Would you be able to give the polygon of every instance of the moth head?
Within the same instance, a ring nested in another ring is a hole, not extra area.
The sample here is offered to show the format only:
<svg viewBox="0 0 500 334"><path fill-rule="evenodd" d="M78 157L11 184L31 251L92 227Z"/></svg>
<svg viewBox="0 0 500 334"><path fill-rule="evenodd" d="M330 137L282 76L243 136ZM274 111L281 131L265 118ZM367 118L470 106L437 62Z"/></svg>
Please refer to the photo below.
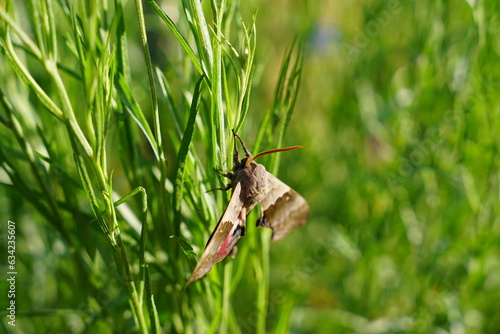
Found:
<svg viewBox="0 0 500 334"><path fill-rule="evenodd" d="M253 169L257 166L257 163L252 161L252 157L248 157L244 158L235 166L238 170L246 168Z"/></svg>

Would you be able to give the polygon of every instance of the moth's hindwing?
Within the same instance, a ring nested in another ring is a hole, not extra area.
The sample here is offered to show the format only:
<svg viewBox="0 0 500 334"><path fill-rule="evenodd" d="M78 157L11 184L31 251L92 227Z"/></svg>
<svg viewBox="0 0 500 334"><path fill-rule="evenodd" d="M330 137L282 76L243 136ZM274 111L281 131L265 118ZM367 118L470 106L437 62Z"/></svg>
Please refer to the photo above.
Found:
<svg viewBox="0 0 500 334"><path fill-rule="evenodd" d="M269 187L269 191L266 197L260 202L261 206L261 216L257 222L257 226L272 228L273 232L272 241L274 242L281 239L293 229L305 224L309 213L309 207L305 199L287 185L271 174L267 172L267 180Z"/></svg>

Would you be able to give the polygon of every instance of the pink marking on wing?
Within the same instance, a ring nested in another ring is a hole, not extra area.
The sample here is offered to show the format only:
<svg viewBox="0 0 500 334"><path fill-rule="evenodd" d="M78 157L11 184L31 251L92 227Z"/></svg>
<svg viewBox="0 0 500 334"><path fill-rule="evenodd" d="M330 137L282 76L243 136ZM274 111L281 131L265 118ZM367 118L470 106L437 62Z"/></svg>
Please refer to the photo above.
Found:
<svg viewBox="0 0 500 334"><path fill-rule="evenodd" d="M218 252L217 253L216 258L216 262L220 261L228 255L234 245L234 233L237 229L233 229L231 233L227 236ZM242 209L239 214L237 219L235 223L235 226L239 225L243 220L245 215L244 211L246 210Z"/></svg>
<svg viewBox="0 0 500 334"><path fill-rule="evenodd" d="M227 236L222 245L216 256L216 261L220 261L221 260L228 255L229 251L230 251L229 246L231 242L233 236L232 233Z"/></svg>

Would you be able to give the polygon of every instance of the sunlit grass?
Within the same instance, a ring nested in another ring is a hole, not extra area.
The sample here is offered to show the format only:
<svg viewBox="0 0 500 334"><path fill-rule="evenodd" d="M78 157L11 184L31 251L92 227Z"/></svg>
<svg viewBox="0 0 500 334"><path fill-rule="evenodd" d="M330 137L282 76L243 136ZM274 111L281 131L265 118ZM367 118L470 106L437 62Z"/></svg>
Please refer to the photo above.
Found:
<svg viewBox="0 0 500 334"><path fill-rule="evenodd" d="M141 1L136 1L136 11L124 10L119 2L96 6L84 3L56 4L49 1L25 7L29 29L20 24L23 12L10 3L2 14L4 20L2 49L10 67L3 68L6 79L15 83L15 88L3 86L3 143L1 148L6 192L16 191L29 205L29 216L13 210L8 212L12 220L26 221L19 230L19 281L41 278L43 289L32 297L27 291L19 293L18 300L29 301L33 308L19 314L19 327L23 332L40 331L38 313L57 320L52 329L80 331L199 332L239 332L240 325L231 303L243 275L253 271L259 277L252 294L258 315L253 325L258 332L265 332L269 270L268 258L269 240L255 236L241 247L238 265L220 264L202 281L182 291L185 282L228 198L224 193L207 193L208 189L219 187L222 181L212 169L227 170L231 168L231 128L246 136L245 119L249 110L255 65L256 32L255 17L242 22L235 7L230 12L224 3L214 5L212 13L196 1L187 1L180 7L188 15L175 22L154 2L148 2L169 38L168 43L184 56L166 60L177 66L156 67L152 61ZM301 46L291 40L279 76L274 103L263 117L252 148L271 148L281 145L297 96L302 58ZM131 61L128 53L127 30L137 31L142 43L142 77L131 76ZM135 84L144 77L149 78L143 91L149 98L136 99ZM33 234L47 237L37 238L40 249L29 248L24 242ZM32 268L38 259L54 262L40 273ZM66 263L55 261L57 255L72 254ZM32 99L18 100L23 94L30 95ZM74 318L74 324L65 325L68 317ZM67 28L63 36L56 32L63 27ZM269 167L277 166L276 156Z"/></svg>
<svg viewBox="0 0 500 334"><path fill-rule="evenodd" d="M8 333L92 332L267 333L430 333L497 333L500 283L499 234L499 66L498 3L491 1L418 2L405 1L260 3L248 2L216 3L187 1L178 4L130 2L123 8L120 2L9 2L1 11L1 56L0 158L1 166L0 227L3 239L7 219L18 222L17 239L18 320L16 328L9 327L3 314L1 324ZM205 192L225 183L212 169L231 169L232 128L236 129L253 152L300 144L304 149L262 158L261 163L309 200L312 214L307 225L276 244L269 244L269 231L255 228L256 212L249 215L247 236L240 240L238 257L218 263L205 278L181 291L230 196L224 192Z"/></svg>

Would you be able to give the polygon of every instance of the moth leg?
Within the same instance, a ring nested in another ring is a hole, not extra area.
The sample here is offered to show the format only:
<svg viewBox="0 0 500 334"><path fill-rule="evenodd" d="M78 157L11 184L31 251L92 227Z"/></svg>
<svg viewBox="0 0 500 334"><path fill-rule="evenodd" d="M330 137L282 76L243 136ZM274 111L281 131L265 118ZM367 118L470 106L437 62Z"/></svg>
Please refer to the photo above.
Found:
<svg viewBox="0 0 500 334"><path fill-rule="evenodd" d="M235 133L234 129L231 131L233 132L233 136L239 140L245 152L247 158L252 157L252 155L245 145L242 139ZM237 164L238 163L238 159L236 159L235 164ZM236 146L236 139L235 141L235 148Z"/></svg>
<svg viewBox="0 0 500 334"><path fill-rule="evenodd" d="M214 171L223 176L232 180L234 179L234 174L229 172L230 173L223 173L219 171L214 168ZM207 191L207 193L216 190L221 190L226 191L232 188L232 183L231 183L226 186L227 187L214 188Z"/></svg>
<svg viewBox="0 0 500 334"><path fill-rule="evenodd" d="M231 179L229 180L233 180L234 178L234 174L230 172L228 173L223 173L220 171L216 169L214 169L215 172L225 177Z"/></svg>
<svg viewBox="0 0 500 334"><path fill-rule="evenodd" d="M219 190L226 191L232 188L232 186L233 185L229 184L225 187L214 188L207 191L207 193L212 191Z"/></svg>

